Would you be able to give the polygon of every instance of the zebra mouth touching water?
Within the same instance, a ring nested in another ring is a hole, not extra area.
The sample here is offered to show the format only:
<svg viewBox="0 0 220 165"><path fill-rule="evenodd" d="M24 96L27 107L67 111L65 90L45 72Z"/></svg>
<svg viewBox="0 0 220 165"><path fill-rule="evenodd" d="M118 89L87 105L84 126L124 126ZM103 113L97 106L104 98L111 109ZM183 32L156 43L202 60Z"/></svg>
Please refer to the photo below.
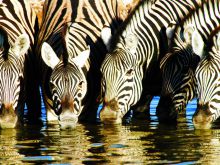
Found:
<svg viewBox="0 0 220 165"><path fill-rule="evenodd" d="M1 129L10 128L15 128L16 124L17 124L18 118L12 105L2 105L1 109L0 110L0 127Z"/></svg>
<svg viewBox="0 0 220 165"><path fill-rule="evenodd" d="M194 115L193 116L192 120L195 128L198 129L210 129L212 125L212 123L214 120L214 114L211 112L210 107L210 103L209 102L205 103L202 103L204 104L198 103L197 109ZM214 107L216 108L213 107L214 111L218 111L218 108Z"/></svg>
<svg viewBox="0 0 220 165"><path fill-rule="evenodd" d="M101 121L105 124L118 124L122 123L122 115L121 111L118 106L117 107L116 101L111 101L111 102L103 106L102 110L101 108L100 117Z"/></svg>

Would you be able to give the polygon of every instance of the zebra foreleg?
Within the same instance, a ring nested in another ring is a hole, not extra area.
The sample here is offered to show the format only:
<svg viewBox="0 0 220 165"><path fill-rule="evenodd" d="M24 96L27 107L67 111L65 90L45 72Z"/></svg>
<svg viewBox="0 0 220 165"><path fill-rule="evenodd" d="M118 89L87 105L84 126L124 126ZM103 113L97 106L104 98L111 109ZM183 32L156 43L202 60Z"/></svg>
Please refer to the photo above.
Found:
<svg viewBox="0 0 220 165"><path fill-rule="evenodd" d="M34 59L30 59L30 56L27 62L26 60L26 66L25 71L26 77L25 84L26 82L25 88L26 98L26 102L28 110L27 117L29 125L30 124L37 124L41 123L41 118L40 120L41 114L41 99L39 87L38 78L38 73L34 67L33 62L30 62Z"/></svg>
<svg viewBox="0 0 220 165"><path fill-rule="evenodd" d="M147 96L142 96L138 103L133 107L134 112L133 113L134 118L138 119L142 119L146 120L144 119L150 120L150 104L153 98L153 96L151 95L145 95Z"/></svg>

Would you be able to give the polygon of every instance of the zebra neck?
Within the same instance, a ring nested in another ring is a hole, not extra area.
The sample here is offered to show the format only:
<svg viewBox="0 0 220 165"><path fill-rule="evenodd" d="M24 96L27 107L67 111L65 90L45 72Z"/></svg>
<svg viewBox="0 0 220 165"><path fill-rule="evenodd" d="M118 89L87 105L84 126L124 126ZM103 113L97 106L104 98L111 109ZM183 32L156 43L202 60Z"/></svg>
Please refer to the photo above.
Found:
<svg viewBox="0 0 220 165"><path fill-rule="evenodd" d="M160 53L160 47L161 39L166 37L161 37L162 29L166 28L171 22L175 21L175 22L179 21L185 17L196 5L198 1L190 1L184 0L180 1L174 0L158 0L154 1L145 1L137 7L137 9L132 13L130 17L122 26L117 35L114 36L111 50L120 47L126 47L125 42L126 37L130 35L136 35L138 39L138 45L135 54L139 57L138 53L142 53L142 57L138 60L144 60L142 62L151 61L155 53L158 57Z"/></svg>

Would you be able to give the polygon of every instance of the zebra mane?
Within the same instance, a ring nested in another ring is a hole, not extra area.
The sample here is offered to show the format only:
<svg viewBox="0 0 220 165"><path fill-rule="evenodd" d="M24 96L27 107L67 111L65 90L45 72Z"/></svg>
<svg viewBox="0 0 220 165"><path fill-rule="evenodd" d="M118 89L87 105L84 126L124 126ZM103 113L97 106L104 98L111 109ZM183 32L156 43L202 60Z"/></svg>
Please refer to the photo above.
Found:
<svg viewBox="0 0 220 165"><path fill-rule="evenodd" d="M4 60L7 60L8 58L8 53L10 46L9 44L7 32L2 28L4 27L0 27L0 49L4 51L3 52L2 56Z"/></svg>
<svg viewBox="0 0 220 165"><path fill-rule="evenodd" d="M207 44L207 49L210 50L214 44L214 42L213 37L219 33L220 33L220 26L216 27L218 28L214 28L216 29L212 31L207 41L206 46Z"/></svg>
<svg viewBox="0 0 220 165"><path fill-rule="evenodd" d="M126 28L128 26L129 26L131 20L137 11L138 13L140 9L141 11L141 6L144 6L145 10L143 11L147 12L149 12L147 11L151 9L151 6L158 0L142 0L142 1L138 3L138 4L132 11L126 19L120 26L118 30L116 32L112 37L110 45L110 52L113 51L113 50L116 46L120 38L122 33Z"/></svg>
<svg viewBox="0 0 220 165"><path fill-rule="evenodd" d="M170 44L171 46L169 47L173 47L174 44L175 46L175 38L178 36L179 36L182 41L184 41L185 40L183 36L183 34L184 28L183 28L185 23L188 23L188 20L191 20L194 14L195 14L201 10L203 10L204 6L207 5L207 3L206 5L207 0L201 0L201 3L199 4L195 3L194 6L195 4L195 8L192 8L190 12L182 19L180 20L182 21L177 22L177 26L176 24L174 31L174 34L178 34L178 35L172 35L171 39L170 37L171 44ZM204 40L204 37L202 33L201 35ZM177 33L180 33L180 36L179 34Z"/></svg>
<svg viewBox="0 0 220 165"><path fill-rule="evenodd" d="M69 56L68 53L66 39L66 35L68 30L68 26L66 23L63 27L61 34L62 42L63 45L62 54L64 67L65 66L68 64L68 60Z"/></svg>

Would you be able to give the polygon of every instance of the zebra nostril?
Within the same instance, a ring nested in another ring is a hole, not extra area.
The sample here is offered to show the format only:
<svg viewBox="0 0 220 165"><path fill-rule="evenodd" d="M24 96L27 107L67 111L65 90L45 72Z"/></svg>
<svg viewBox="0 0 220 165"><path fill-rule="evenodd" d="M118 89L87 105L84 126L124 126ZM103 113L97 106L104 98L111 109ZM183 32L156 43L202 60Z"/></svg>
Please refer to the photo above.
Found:
<svg viewBox="0 0 220 165"><path fill-rule="evenodd" d="M56 96L53 102L53 108L56 115L60 115L61 111L62 113L62 108L60 102Z"/></svg>

